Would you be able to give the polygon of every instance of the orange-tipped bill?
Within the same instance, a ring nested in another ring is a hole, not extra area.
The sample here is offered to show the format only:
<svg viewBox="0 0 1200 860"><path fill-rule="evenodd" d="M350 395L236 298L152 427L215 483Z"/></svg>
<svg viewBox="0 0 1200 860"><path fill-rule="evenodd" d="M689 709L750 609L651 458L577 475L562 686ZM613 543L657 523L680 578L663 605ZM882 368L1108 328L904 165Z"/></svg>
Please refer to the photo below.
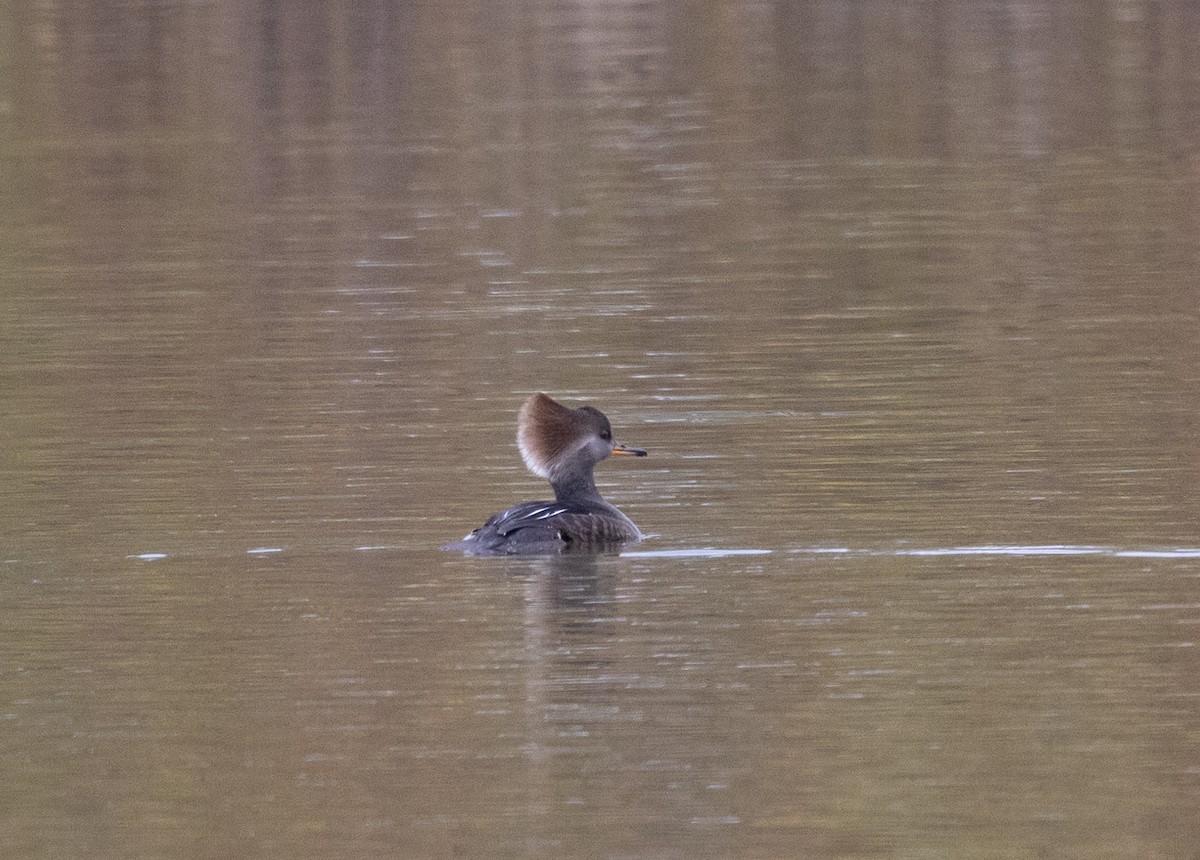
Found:
<svg viewBox="0 0 1200 860"><path fill-rule="evenodd" d="M645 450L625 445L621 443L615 443L612 452L613 456L632 456L643 457L648 455Z"/></svg>

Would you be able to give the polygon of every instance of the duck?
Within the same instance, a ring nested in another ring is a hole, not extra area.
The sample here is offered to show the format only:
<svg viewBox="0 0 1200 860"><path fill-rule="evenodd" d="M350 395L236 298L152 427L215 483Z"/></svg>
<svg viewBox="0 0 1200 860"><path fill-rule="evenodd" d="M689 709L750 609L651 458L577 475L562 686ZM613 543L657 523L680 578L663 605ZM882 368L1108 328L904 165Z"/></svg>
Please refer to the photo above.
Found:
<svg viewBox="0 0 1200 860"><path fill-rule="evenodd" d="M518 414L517 444L522 460L531 473L548 481L554 492L554 500L524 502L491 516L483 525L443 549L459 550L472 555L545 555L569 552L611 552L642 539L642 533L630 518L604 499L594 483L594 467L610 457L647 457L647 451L615 441L609 418L589 404L572 409L539 392L526 399Z"/></svg>

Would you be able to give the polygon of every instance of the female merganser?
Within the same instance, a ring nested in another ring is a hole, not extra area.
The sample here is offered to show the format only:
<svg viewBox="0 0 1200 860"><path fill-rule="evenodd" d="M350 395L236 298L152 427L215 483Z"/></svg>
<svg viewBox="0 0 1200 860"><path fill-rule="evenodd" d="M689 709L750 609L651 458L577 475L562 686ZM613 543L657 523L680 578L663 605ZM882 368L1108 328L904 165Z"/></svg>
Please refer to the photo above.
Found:
<svg viewBox="0 0 1200 860"><path fill-rule="evenodd" d="M555 501L525 502L495 515L460 541L444 548L476 554L550 554L568 551L596 552L614 549L624 543L640 540L642 536L636 525L615 507L604 500L594 484L593 467L611 455L646 457L646 451L615 442L607 416L590 406L571 409L538 392L528 399L519 410L517 441L522 458L529 471L549 481L555 492Z"/></svg>

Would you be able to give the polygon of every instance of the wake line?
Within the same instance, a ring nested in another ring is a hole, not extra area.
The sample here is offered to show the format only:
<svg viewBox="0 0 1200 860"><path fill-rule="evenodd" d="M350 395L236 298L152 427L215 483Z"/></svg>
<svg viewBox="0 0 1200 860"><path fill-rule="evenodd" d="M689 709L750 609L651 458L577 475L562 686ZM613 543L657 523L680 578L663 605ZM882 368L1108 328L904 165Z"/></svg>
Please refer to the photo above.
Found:
<svg viewBox="0 0 1200 860"><path fill-rule="evenodd" d="M955 556L1100 556L1119 558L1200 558L1200 548L1183 547L1158 549L1125 549L1117 547L1082 545L983 545L936 548L901 548L890 550L878 550L843 548L804 548L789 550L797 554L836 554L882 556L914 556L918 557Z"/></svg>

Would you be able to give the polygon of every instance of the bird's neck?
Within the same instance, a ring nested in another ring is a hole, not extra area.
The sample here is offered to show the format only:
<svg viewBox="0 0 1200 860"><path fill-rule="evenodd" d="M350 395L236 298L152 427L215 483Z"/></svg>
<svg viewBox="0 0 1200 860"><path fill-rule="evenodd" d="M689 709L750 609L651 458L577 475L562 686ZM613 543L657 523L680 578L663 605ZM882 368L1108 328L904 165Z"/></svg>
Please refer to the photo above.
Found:
<svg viewBox="0 0 1200 860"><path fill-rule="evenodd" d="M604 502L595 484L592 466L585 469L575 470L558 475L551 475L550 482L555 494L556 501L563 503Z"/></svg>

